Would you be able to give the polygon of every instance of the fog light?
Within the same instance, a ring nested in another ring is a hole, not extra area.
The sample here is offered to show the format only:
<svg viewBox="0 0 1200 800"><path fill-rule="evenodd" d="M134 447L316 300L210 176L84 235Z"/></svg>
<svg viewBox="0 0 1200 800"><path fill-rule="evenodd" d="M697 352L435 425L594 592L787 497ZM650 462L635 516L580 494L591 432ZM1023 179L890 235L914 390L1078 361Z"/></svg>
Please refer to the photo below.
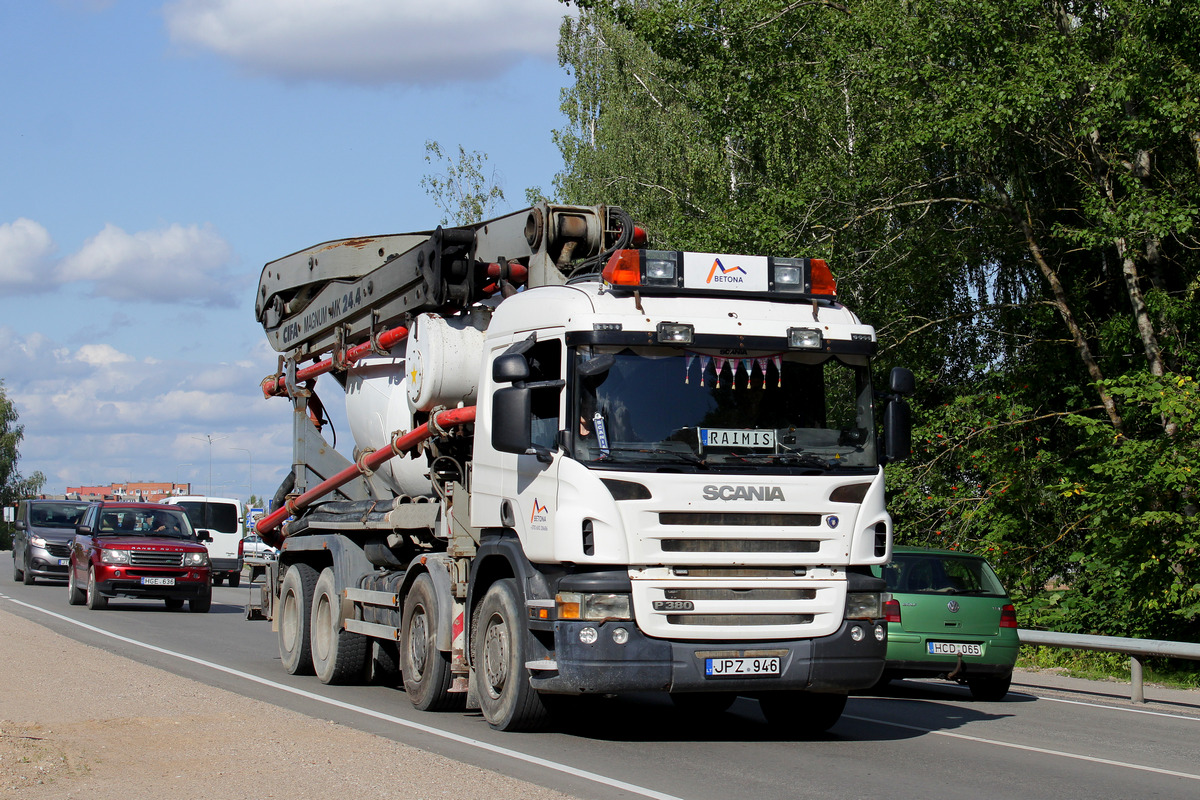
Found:
<svg viewBox="0 0 1200 800"><path fill-rule="evenodd" d="M865 633L861 627L855 624L850 630L850 634L853 641L860 642L865 638Z"/></svg>
<svg viewBox="0 0 1200 800"><path fill-rule="evenodd" d="M624 645L629 640L629 632L624 628L619 627L612 630L612 638L613 642L619 645Z"/></svg>
<svg viewBox="0 0 1200 800"><path fill-rule="evenodd" d="M580 629L579 635L579 639L581 643L589 645L594 644L598 638L598 632L596 628L588 626Z"/></svg>
<svg viewBox="0 0 1200 800"><path fill-rule="evenodd" d="M886 634L884 627L880 625L876 625L874 629L874 633L876 640L881 642L885 640Z"/></svg>
<svg viewBox="0 0 1200 800"><path fill-rule="evenodd" d="M121 578L121 572L118 568L117 570L114 570L114 576L119 578L120 576Z"/></svg>

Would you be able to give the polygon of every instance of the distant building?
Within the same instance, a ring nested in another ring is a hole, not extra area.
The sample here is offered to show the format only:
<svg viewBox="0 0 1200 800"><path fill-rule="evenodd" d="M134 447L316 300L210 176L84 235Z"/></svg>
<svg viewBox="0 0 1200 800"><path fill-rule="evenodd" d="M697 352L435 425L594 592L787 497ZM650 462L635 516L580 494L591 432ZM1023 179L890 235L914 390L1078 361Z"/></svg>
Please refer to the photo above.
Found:
<svg viewBox="0 0 1200 800"><path fill-rule="evenodd" d="M68 498L85 501L100 500L110 500L136 502L157 502L171 496L190 495L190 483L154 482L129 482L89 486L67 487L66 492Z"/></svg>

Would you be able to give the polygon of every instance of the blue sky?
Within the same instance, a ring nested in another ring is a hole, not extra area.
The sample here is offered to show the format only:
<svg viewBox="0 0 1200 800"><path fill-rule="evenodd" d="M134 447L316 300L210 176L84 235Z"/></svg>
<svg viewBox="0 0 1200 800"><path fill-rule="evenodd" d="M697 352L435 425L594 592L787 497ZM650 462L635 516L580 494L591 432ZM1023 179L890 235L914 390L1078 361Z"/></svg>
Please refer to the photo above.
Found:
<svg viewBox="0 0 1200 800"><path fill-rule="evenodd" d="M185 0L25 0L0 4L0 69L9 76L0 89L0 376L25 428L19 469L47 475L46 492L60 493L69 485L132 480L190 481L199 492L213 495L272 495L290 460L289 407L284 399L263 400L258 385L277 363L253 314L253 295L263 263L329 239L427 229L443 216L421 185L422 177L440 170L425 161L426 140L485 153L508 200L495 213L523 206L526 186L550 187L562 164L552 131L565 124L559 109L559 90L570 80L555 56L559 24L569 8L553 0ZM326 405L341 405L336 383L324 380ZM338 449L350 439L342 424Z"/></svg>

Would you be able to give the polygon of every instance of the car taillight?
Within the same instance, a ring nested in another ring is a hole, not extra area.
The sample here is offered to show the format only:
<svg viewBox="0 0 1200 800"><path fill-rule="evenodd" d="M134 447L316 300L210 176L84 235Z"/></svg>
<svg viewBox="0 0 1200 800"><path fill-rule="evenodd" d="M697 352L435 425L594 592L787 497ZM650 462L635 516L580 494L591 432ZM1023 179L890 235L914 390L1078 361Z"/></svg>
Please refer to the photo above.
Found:
<svg viewBox="0 0 1200 800"><path fill-rule="evenodd" d="M899 601L893 598L885 602L883 606L884 616L885 621L889 623L893 622L897 623L901 623L901 609Z"/></svg>
<svg viewBox="0 0 1200 800"><path fill-rule="evenodd" d="M1014 606L1011 604L1007 604L1002 607L999 627L1004 628L1017 628L1018 624Z"/></svg>
<svg viewBox="0 0 1200 800"><path fill-rule="evenodd" d="M244 540L239 540L238 545L237 555L238 559L242 559L244 551Z"/></svg>

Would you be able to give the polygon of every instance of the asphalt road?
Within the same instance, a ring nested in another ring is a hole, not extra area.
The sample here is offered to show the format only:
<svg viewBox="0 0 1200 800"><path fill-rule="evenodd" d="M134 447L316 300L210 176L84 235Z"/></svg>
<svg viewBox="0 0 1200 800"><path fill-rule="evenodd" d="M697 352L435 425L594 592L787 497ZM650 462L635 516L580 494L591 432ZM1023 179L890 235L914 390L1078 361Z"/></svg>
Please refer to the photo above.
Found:
<svg viewBox="0 0 1200 800"><path fill-rule="evenodd" d="M243 610L250 590L217 587L211 613L168 612L161 602L115 599L104 612L68 605L65 585L13 583L5 552L0 587L1 607L65 636L180 675L313 716L334 721L580 797L601 800L636 797L729 800L769 798L1004 798L1194 798L1200 795L1200 706L1193 693L1139 708L1105 694L1112 689L1061 691L1020 678L1005 702L974 702L965 688L931 682L898 682L883 696L852 696L843 717L825 737L811 741L781 737L768 731L754 701L740 698L729 712L699 720L681 715L664 698L637 696L589 703L556 733L504 734L492 731L476 712L424 713L412 710L402 690L384 686L325 687L312 677L292 677L282 669L270 622L245 620Z"/></svg>

